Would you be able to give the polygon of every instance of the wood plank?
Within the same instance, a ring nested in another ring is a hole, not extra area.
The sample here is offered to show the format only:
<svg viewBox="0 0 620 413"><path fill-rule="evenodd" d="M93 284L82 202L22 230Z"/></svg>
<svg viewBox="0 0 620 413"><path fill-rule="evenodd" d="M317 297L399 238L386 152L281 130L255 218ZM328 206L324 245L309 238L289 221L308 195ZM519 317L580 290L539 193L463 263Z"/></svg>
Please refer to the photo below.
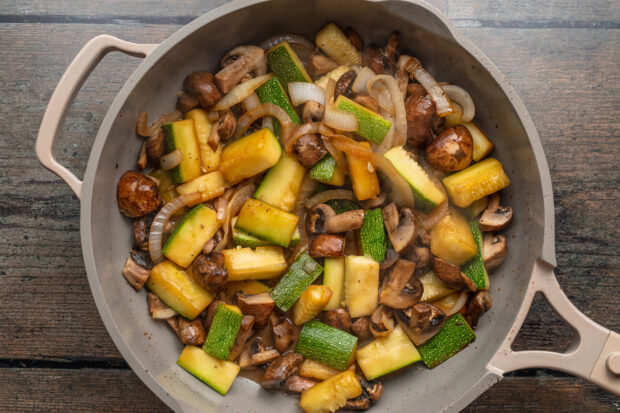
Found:
<svg viewBox="0 0 620 413"><path fill-rule="evenodd" d="M89 369L65 370L4 368L0 370L0 410L10 412L53 411L106 412L166 412L170 410L129 370L93 370ZM616 412L620 399L578 379L566 377L507 377L484 394L467 408L463 412L512 412L535 411L540 413L555 412L590 411L599 413ZM380 411L381 401L372 411ZM528 397L517 397L525 393Z"/></svg>

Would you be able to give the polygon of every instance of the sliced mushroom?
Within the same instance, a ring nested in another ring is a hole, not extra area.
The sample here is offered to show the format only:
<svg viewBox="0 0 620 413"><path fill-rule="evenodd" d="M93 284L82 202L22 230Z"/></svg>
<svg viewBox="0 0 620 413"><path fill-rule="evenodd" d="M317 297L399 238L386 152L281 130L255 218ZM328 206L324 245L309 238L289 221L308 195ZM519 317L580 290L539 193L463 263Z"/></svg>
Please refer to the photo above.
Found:
<svg viewBox="0 0 620 413"><path fill-rule="evenodd" d="M238 84L245 75L252 72L256 77L266 73L267 64L264 50L260 47L249 45L245 45L236 47L229 51L222 59L221 64L223 67L215 76L215 81L219 89L223 93L228 93L232 88Z"/></svg>
<svg viewBox="0 0 620 413"><path fill-rule="evenodd" d="M511 222L513 215L513 211L511 207L503 207L499 205L500 199L499 193L494 193L491 197L488 205L479 220L480 227L482 231L498 231L507 227Z"/></svg>
<svg viewBox="0 0 620 413"><path fill-rule="evenodd" d="M204 287L212 291L217 291L223 288L227 284L228 276L226 269L214 263L206 255L199 255L194 262L192 266L192 273L196 281Z"/></svg>
<svg viewBox="0 0 620 413"><path fill-rule="evenodd" d="M487 271L493 270L501 264L507 255L507 240L505 236L501 235L494 235L490 233L485 233L483 237L483 250L482 255L484 264Z"/></svg>
<svg viewBox="0 0 620 413"><path fill-rule="evenodd" d="M386 306L382 304L380 304L370 317L370 322L369 327L370 331L374 337L380 337L389 335L392 331L394 327L394 322L393 317L392 310Z"/></svg>
<svg viewBox="0 0 620 413"><path fill-rule="evenodd" d="M268 363L278 358L280 354L276 349L270 348L271 349L266 349L257 353L250 355L251 364L256 366Z"/></svg>
<svg viewBox="0 0 620 413"><path fill-rule="evenodd" d="M369 317L360 317L351 324L351 331L359 340L363 340L367 339L371 337L370 326L370 322Z"/></svg>
<svg viewBox="0 0 620 413"><path fill-rule="evenodd" d="M302 356L296 353L289 353L279 357L269 364L265 372L261 381L261 385L265 388L270 389L278 388L294 373L298 370L300 364L303 360Z"/></svg>
<svg viewBox="0 0 620 413"><path fill-rule="evenodd" d="M341 75L339 79L337 80L334 91L334 99L338 99L338 96L343 95L347 97L352 97L353 93L351 87L354 81L357 76L357 72L354 70L349 70Z"/></svg>
<svg viewBox="0 0 620 413"><path fill-rule="evenodd" d="M391 232L395 231L398 225L399 221L399 217L398 210L396 204L392 202L386 206L382 210L382 214L385 227L387 232Z"/></svg>
<svg viewBox="0 0 620 413"><path fill-rule="evenodd" d="M309 58L308 66L308 70L312 76L317 76L322 75L338 67L338 64L333 60L324 54L320 52L317 47L311 54Z"/></svg>
<svg viewBox="0 0 620 413"><path fill-rule="evenodd" d="M378 103L377 99L367 94L362 93L358 93L353 100L357 103L376 113L379 113L380 109L379 103Z"/></svg>
<svg viewBox="0 0 620 413"><path fill-rule="evenodd" d="M331 234L318 234L311 242L309 248L309 255L315 258L328 257L340 257L344 255L345 243L345 238L342 236Z"/></svg>
<svg viewBox="0 0 620 413"><path fill-rule="evenodd" d="M356 410L366 410L378 402L382 394L383 390L382 382L378 381L368 382L363 375L357 374L358 380L362 388L362 394L355 398L349 399L344 407L345 409Z"/></svg>
<svg viewBox="0 0 620 413"><path fill-rule="evenodd" d="M389 37L384 48L384 53L386 57L386 67L389 72L392 73L394 72L396 65L396 53L399 41L401 36L399 32L393 32Z"/></svg>
<svg viewBox="0 0 620 413"><path fill-rule="evenodd" d="M433 260L433 270L436 276L449 288L456 290L461 290L465 288L471 291L476 291L477 287L475 283L461 271L460 267L450 263L440 258L436 257Z"/></svg>
<svg viewBox="0 0 620 413"><path fill-rule="evenodd" d="M183 90L180 90L177 95L177 108L184 114L188 112L194 108L199 105L200 101L195 97Z"/></svg>
<svg viewBox="0 0 620 413"><path fill-rule="evenodd" d="M418 277L413 275L416 267L414 262L402 259L399 259L392 270L384 279L382 284L379 302L393 308L402 308L411 307L419 301L423 294L424 287Z"/></svg>
<svg viewBox="0 0 620 413"><path fill-rule="evenodd" d="M165 143L163 131L160 127L153 135L151 135L145 142L145 146L148 160L155 165L159 165L160 159L163 155L165 151Z"/></svg>
<svg viewBox="0 0 620 413"><path fill-rule="evenodd" d="M310 233L315 234L321 233L325 231L325 222L331 218L336 216L336 213L333 208L326 204L318 204L309 211L308 218L307 228Z"/></svg>
<svg viewBox="0 0 620 413"><path fill-rule="evenodd" d="M462 125L455 125L445 129L433 139L428 144L426 148L426 158L431 165L441 170L448 172L453 172L461 170L470 165L473 159L473 139L468 129Z"/></svg>
<svg viewBox="0 0 620 413"><path fill-rule="evenodd" d="M311 388L318 383L318 381L296 375L292 375L286 380L282 386L282 389L286 391L300 393L306 390Z"/></svg>
<svg viewBox="0 0 620 413"><path fill-rule="evenodd" d="M387 62L387 57L382 49L377 47L366 47L362 53L363 65L370 68L375 74L385 74L385 69Z"/></svg>
<svg viewBox="0 0 620 413"><path fill-rule="evenodd" d="M293 146L293 152L296 156L299 162L306 168L310 168L320 160L327 155L327 151L323 142L317 135L313 134L301 136Z"/></svg>
<svg viewBox="0 0 620 413"><path fill-rule="evenodd" d="M246 346L248 341L253 333L253 327L255 323L255 317L252 315L244 315L242 319L239 331L237 337L233 346L230 352L229 361L234 361L240 354Z"/></svg>
<svg viewBox="0 0 620 413"><path fill-rule="evenodd" d="M417 347L431 338L440 331L447 318L444 312L434 305L427 303L416 303L413 307L403 310L396 310L396 319L406 333Z"/></svg>
<svg viewBox="0 0 620 413"><path fill-rule="evenodd" d="M138 291L142 288L149 276L149 270L142 265L136 262L134 254L130 254L125 264L123 269L122 274L131 286Z"/></svg>
<svg viewBox="0 0 620 413"><path fill-rule="evenodd" d="M344 32L347 37L354 47L360 51L364 50L364 42L360 35L351 27L347 27Z"/></svg>
<svg viewBox="0 0 620 413"><path fill-rule="evenodd" d="M380 264L380 269L383 270L387 269L394 265L398 260L399 258L399 254L395 252L392 248L387 248L386 251L385 259Z"/></svg>
<svg viewBox="0 0 620 413"><path fill-rule="evenodd" d="M150 292L147 295L147 300L149 308L149 311L153 319L167 319L173 317L177 315L176 311L172 309L168 306L156 295Z"/></svg>
<svg viewBox="0 0 620 413"><path fill-rule="evenodd" d="M480 316L490 309L491 309L492 305L492 301L489 291L481 290L476 293L469 301L466 306L465 313L465 318L468 323L472 328L476 328Z"/></svg>
<svg viewBox="0 0 620 413"><path fill-rule="evenodd" d="M117 186L117 202L121 213L132 218L139 218L149 214L154 211L160 206L162 199L158 189L158 185L151 179L145 175L135 171L126 171L119 180Z"/></svg>
<svg viewBox="0 0 620 413"><path fill-rule="evenodd" d="M220 100L221 96L220 92L214 82L214 77L212 73L202 71L204 72L195 72L188 75L183 82L183 87L187 92L190 95L196 99L204 109L209 110ZM194 103L185 101L184 103Z"/></svg>
<svg viewBox="0 0 620 413"><path fill-rule="evenodd" d="M337 233L355 230L362 227L365 210L361 209L354 210L345 212L336 215L330 218L325 221L325 232L332 233Z"/></svg>
<svg viewBox="0 0 620 413"><path fill-rule="evenodd" d="M317 102L310 101L305 103L302 111L302 119L303 123L315 122L319 122L323 119L324 109L325 109L323 105Z"/></svg>
<svg viewBox="0 0 620 413"><path fill-rule="evenodd" d="M351 331L351 319L349 313L343 308L338 308L336 309L323 312L321 316L321 321L326 324L344 331L349 332Z"/></svg>
<svg viewBox="0 0 620 413"><path fill-rule="evenodd" d="M263 293L248 295L240 293L236 294L236 304L242 312L241 313L255 316L255 324L258 329L266 327L270 316L274 308L275 303L268 292Z"/></svg>
<svg viewBox="0 0 620 413"><path fill-rule="evenodd" d="M218 145L221 141L225 141L231 138L234 133L236 126L236 118L232 110L221 111L216 124L212 127L208 137L207 142L212 149L216 150Z"/></svg>
<svg viewBox="0 0 620 413"><path fill-rule="evenodd" d="M149 243L148 240L150 231L150 227L152 222L152 217L146 216L134 221L133 226L134 238L138 247L144 251L148 251L149 247Z"/></svg>
<svg viewBox="0 0 620 413"><path fill-rule="evenodd" d="M182 342L184 344L199 346L203 345L205 340L206 334L200 319L197 319L190 321L179 315L167 319L166 320Z"/></svg>
<svg viewBox="0 0 620 413"><path fill-rule="evenodd" d="M143 172L146 167L148 161L146 147L146 141L144 141L141 147L141 149L139 153L137 164L140 170Z"/></svg>
<svg viewBox="0 0 620 413"><path fill-rule="evenodd" d="M255 337L245 348L239 356L238 363L241 368L246 368L252 366L256 366L267 363L279 357L279 354L276 349L266 348L261 337Z"/></svg>
<svg viewBox="0 0 620 413"><path fill-rule="evenodd" d="M394 250L399 253L412 244L415 240L417 232L415 217L413 211L409 208L402 208L399 214L397 212L396 205L392 203L383 208L383 215L388 237L393 246Z"/></svg>
<svg viewBox="0 0 620 413"><path fill-rule="evenodd" d="M418 239L421 245L428 246L430 245L430 236L428 232L423 228L422 229L421 225L418 231Z"/></svg>
<svg viewBox="0 0 620 413"><path fill-rule="evenodd" d="M294 326L288 319L284 317L280 317L275 323L272 323L272 333L275 345L277 350L282 353L286 351L291 348L294 344L296 339L296 331Z"/></svg>
<svg viewBox="0 0 620 413"><path fill-rule="evenodd" d="M206 330L210 330L209 329L212 323L218 305L221 304L225 304L224 300L217 299L213 301L212 301L210 305L208 306L206 311L206 315L203 321L203 324Z"/></svg>

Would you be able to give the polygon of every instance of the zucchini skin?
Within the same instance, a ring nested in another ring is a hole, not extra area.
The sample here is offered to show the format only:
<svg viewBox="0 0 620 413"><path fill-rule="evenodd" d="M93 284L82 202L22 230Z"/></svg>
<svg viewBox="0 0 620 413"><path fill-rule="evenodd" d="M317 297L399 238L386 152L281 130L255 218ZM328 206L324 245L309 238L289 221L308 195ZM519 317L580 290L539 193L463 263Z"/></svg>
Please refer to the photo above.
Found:
<svg viewBox="0 0 620 413"><path fill-rule="evenodd" d="M324 364L338 370L346 370L354 356L357 345L357 337L338 329L315 320L305 324L300 334L295 351L305 357Z"/></svg>
<svg viewBox="0 0 620 413"><path fill-rule="evenodd" d="M284 311L288 311L301 295L306 288L320 276L323 271L323 267L305 252L293 263L285 274L271 292L271 297L279 308Z"/></svg>
<svg viewBox="0 0 620 413"><path fill-rule="evenodd" d="M240 311L238 312L231 309L226 305L218 305L210 328L202 349L212 356L222 360L228 360L231 350L234 345L237 336L240 329L243 316Z"/></svg>
<svg viewBox="0 0 620 413"><path fill-rule="evenodd" d="M476 336L474 332L460 313L456 313L448 319L440 331L433 337L417 348L425 365L431 369L442 363L466 347L475 340Z"/></svg>
<svg viewBox="0 0 620 413"><path fill-rule="evenodd" d="M385 257L387 245L386 240L386 236L381 208L376 208L365 212L363 220L363 224L360 230L360 235L362 251L364 255L373 259L379 262L383 261Z"/></svg>
<svg viewBox="0 0 620 413"><path fill-rule="evenodd" d="M488 290L490 286L490 280L482 258L482 233L477 220L473 220L468 223L471 229L473 236L478 248L478 252L474 258L463 268L463 273L471 279L476 285L479 290L482 289Z"/></svg>

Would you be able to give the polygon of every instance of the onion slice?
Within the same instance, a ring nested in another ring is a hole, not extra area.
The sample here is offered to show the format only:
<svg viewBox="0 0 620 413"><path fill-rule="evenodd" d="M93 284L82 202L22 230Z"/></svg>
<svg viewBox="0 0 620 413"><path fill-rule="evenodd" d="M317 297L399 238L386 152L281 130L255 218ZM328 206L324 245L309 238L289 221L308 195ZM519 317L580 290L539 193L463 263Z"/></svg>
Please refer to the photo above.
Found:
<svg viewBox="0 0 620 413"><path fill-rule="evenodd" d="M453 112L450 102L446 94L442 88L432 76L426 71L418 60L414 58L410 58L405 64L405 68L411 77L415 78L425 89L428 93L431 99L435 104L439 116L444 117Z"/></svg>
<svg viewBox="0 0 620 413"><path fill-rule="evenodd" d="M292 82L288 84L290 98L294 106L298 106L301 104L308 102L316 102L322 105L325 105L325 93L324 89L317 85L307 82Z"/></svg>
<svg viewBox="0 0 620 413"><path fill-rule="evenodd" d="M174 150L174 151L164 155L160 159L160 166L162 170L167 171L179 165L183 161L184 157L182 153L179 149Z"/></svg>
<svg viewBox="0 0 620 413"><path fill-rule="evenodd" d="M375 83L381 81L385 86L388 92L394 115L394 120L393 124L394 128L394 136L390 146L385 145L381 149L386 151L379 153L381 154L385 153L394 146L402 146L406 143L407 135L407 128L406 111L404 103L404 97L399 88L398 83L394 77L387 75L377 75L368 82L369 91L373 88Z"/></svg>
<svg viewBox="0 0 620 413"><path fill-rule="evenodd" d="M318 186L318 182L310 178L310 174L306 173L302 182L299 190L295 207L295 214L301 217L305 210L305 202L316 190ZM301 224L300 227L304 226L303 224L303 220L300 220Z"/></svg>
<svg viewBox="0 0 620 413"><path fill-rule="evenodd" d="M310 209L317 205L333 199L344 199L356 201L353 193L351 190L341 189L334 189L321 192L313 196L305 202L306 208Z"/></svg>
<svg viewBox="0 0 620 413"><path fill-rule="evenodd" d="M147 126L148 120L148 114L144 111L140 112L136 125L136 133L143 137L149 137L157 132L164 124L182 119L182 114L179 110L175 110L167 114L164 114L157 118L155 122L149 126Z"/></svg>
<svg viewBox="0 0 620 413"><path fill-rule="evenodd" d="M363 67L359 72L352 86L352 91L356 93L364 93L368 94L368 81L377 74L368 67Z"/></svg>
<svg viewBox="0 0 620 413"><path fill-rule="evenodd" d="M264 116L263 119L262 128L267 128L274 132L274 127L273 118L270 116Z"/></svg>
<svg viewBox="0 0 620 413"><path fill-rule="evenodd" d="M285 152L290 154L292 151L295 144L301 137L305 135L309 135L318 133L320 122L310 122L299 126L295 130L290 137L286 142L284 146Z"/></svg>
<svg viewBox="0 0 620 413"><path fill-rule="evenodd" d="M261 85L271 78L274 74L268 74L266 75L260 76L239 84L229 91L225 96L221 98L213 108L213 110L217 110L219 111L227 109L243 101Z"/></svg>
<svg viewBox="0 0 620 413"><path fill-rule="evenodd" d="M255 190L255 186L253 182L250 182L239 187L234 193L227 204L224 216L224 222L222 226L223 230L223 237L213 250L219 252L225 248L228 242L228 236L231 229L231 223L232 217L236 216L246 200L252 196Z"/></svg>
<svg viewBox="0 0 620 413"><path fill-rule="evenodd" d="M442 88L449 98L460 105L463 109L462 122L468 122L472 120L475 115L475 106L473 100L468 92L462 88L456 85L443 85Z"/></svg>
<svg viewBox="0 0 620 413"><path fill-rule="evenodd" d="M436 207L424 218L422 223L423 229L427 231L431 229L445 216L448 211L448 203L446 199L445 201L440 204Z"/></svg>
<svg viewBox="0 0 620 413"><path fill-rule="evenodd" d="M165 204L157 214L152 223L149 236L149 253L152 261L156 264L160 263L162 260L162 253L161 251L164 226L171 216L187 205L196 204L202 199L202 194L198 192L182 195Z"/></svg>
<svg viewBox="0 0 620 413"><path fill-rule="evenodd" d="M283 145L285 145L291 134L293 129L293 124L288 114L280 107L271 103L263 103L247 112L238 119L233 140L238 139L243 136L250 126L252 124L259 119L266 116L271 116L277 119L280 123L280 135Z"/></svg>
<svg viewBox="0 0 620 413"><path fill-rule="evenodd" d="M243 106L246 112L260 105L260 101L258 97L255 92L251 92L243 101Z"/></svg>
<svg viewBox="0 0 620 413"><path fill-rule="evenodd" d="M348 173L348 168L346 158L343 152L339 150L332 144L330 140L323 135L320 136L326 149L333 158L334 158L337 165L344 173Z"/></svg>
<svg viewBox="0 0 620 413"><path fill-rule="evenodd" d="M327 126L345 132L353 132L358 129L357 118L353 114L339 110L335 107L333 97L336 83L331 77L328 81L327 86L326 102L324 114L322 122Z"/></svg>
<svg viewBox="0 0 620 413"><path fill-rule="evenodd" d="M466 303L468 298L468 294L466 290L461 292L454 292L438 300L431 302L431 303L439 308L449 317L460 311Z"/></svg>

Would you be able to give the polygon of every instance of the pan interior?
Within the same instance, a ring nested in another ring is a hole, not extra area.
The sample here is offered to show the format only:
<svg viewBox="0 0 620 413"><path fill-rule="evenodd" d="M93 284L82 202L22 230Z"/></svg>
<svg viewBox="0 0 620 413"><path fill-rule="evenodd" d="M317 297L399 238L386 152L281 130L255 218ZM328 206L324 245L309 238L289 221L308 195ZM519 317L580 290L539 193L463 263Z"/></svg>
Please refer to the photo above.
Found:
<svg viewBox="0 0 620 413"><path fill-rule="evenodd" d="M401 46L403 50L417 57L438 80L452 82L466 89L476 102L476 121L497 147L491 155L501 161L512 183L504 193L504 203L513 207L515 218L511 227L505 234L509 241L508 257L492 277L493 309L480 320L475 342L458 355L431 371L420 364L386 380L384 393L379 408L383 411L405 411L416 405L416 411L438 411L447 407L471 389L486 371L486 365L508 333L523 299L535 260L540 257L543 240L543 195L536 160L526 132L511 101L487 69L456 41L438 17L423 7L405 2L376 3L353 0L323 0L302 2L279 0L251 5L211 21L212 16L205 15L172 37L159 49L166 52L156 61L149 59L137 69L138 81L125 87L129 94L126 99L114 102L98 136L89 167L94 169L84 184L93 186L83 208L86 236L84 246L91 287L100 291L104 302L99 308L109 328L111 321L130 350L122 353L134 366L139 365L171 396L206 411L228 410L235 411L292 411L298 399L266 391L246 379L238 379L225 399L174 364L183 346L165 323L151 320L146 306L146 291L136 293L123 279L121 271L132 241L130 221L119 214L115 198L116 182L127 169L134 169L141 142L134 132L138 112L145 109L152 118L174 109L177 92L186 74L198 70L216 70L220 57L233 46L246 43L257 44L273 34L291 32L302 33L311 38L323 24L333 20L342 27L353 26L370 43L382 44L392 31L397 30L402 34Z"/></svg>

